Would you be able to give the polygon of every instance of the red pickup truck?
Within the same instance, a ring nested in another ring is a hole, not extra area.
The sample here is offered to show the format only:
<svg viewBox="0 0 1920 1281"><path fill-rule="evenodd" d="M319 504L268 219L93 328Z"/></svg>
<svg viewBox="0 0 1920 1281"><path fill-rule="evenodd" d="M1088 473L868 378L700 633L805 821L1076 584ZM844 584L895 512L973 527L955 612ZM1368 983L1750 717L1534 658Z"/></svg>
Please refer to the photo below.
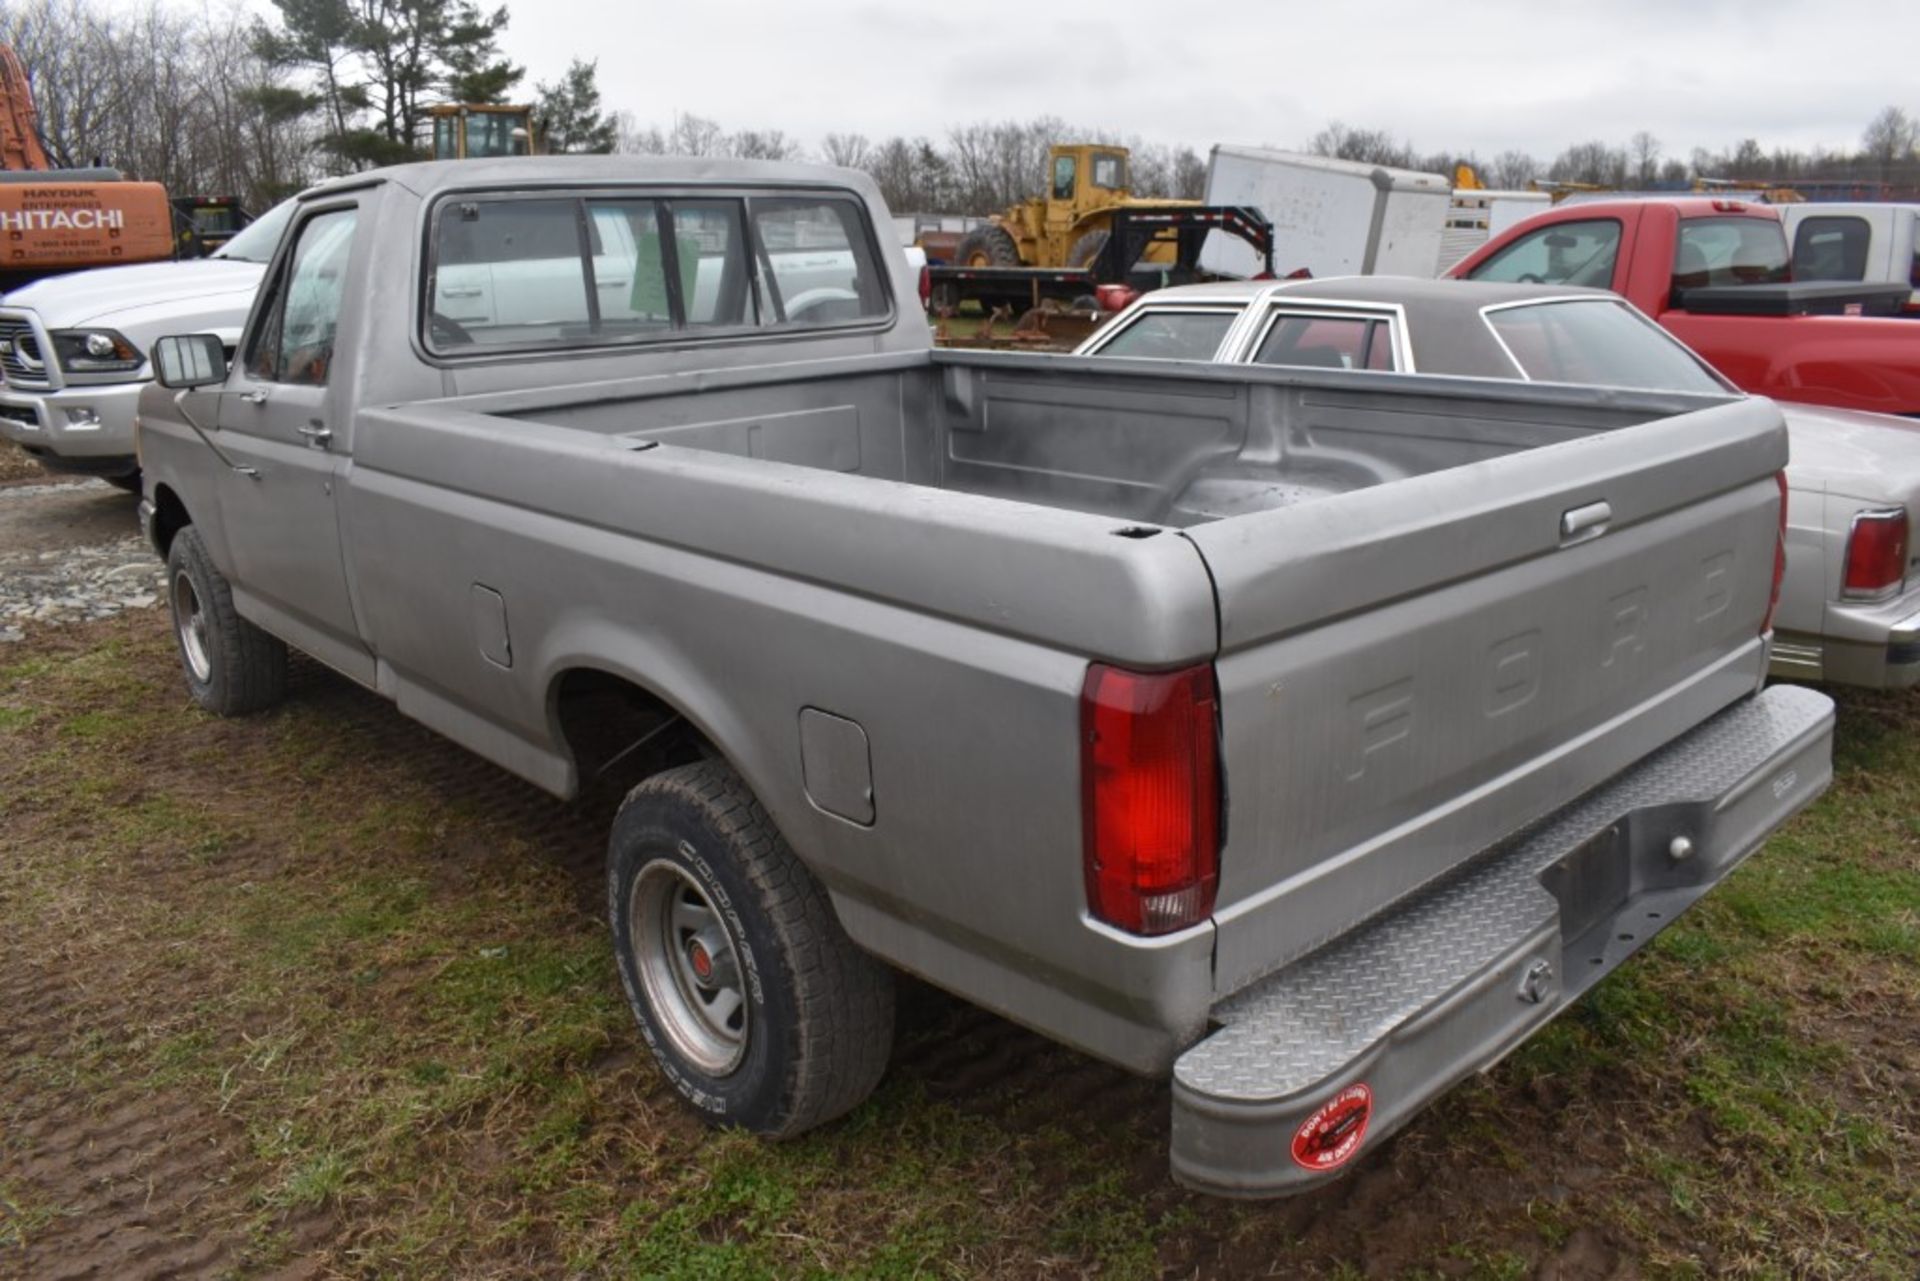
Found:
<svg viewBox="0 0 1920 1281"><path fill-rule="evenodd" d="M1453 267L1447 274L1462 279L1554 283L1611 288L1648 314L1742 389L1778 399L1920 416L1920 326L1897 315L1908 294L1906 286L1791 281L1788 241L1775 209L1727 199L1689 197L1595 201L1561 205L1514 225Z"/></svg>

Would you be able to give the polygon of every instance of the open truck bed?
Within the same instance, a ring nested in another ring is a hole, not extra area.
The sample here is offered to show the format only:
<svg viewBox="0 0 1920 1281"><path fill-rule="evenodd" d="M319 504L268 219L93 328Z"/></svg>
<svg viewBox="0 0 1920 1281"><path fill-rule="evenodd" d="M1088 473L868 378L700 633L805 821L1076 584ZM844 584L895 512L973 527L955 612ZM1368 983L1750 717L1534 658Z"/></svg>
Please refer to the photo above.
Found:
<svg viewBox="0 0 1920 1281"><path fill-rule="evenodd" d="M878 958L1115 1063L1176 1078L1175 1173L1213 1191L1267 1195L1323 1180L1465 1071L1488 1063L1625 956L1642 939L1826 784L1831 705L1817 694L1761 689L1780 535L1784 427L1769 403L1405 376L929 350L899 263L889 316L813 335L777 331L622 352L462 360L432 356L458 338L405 325L412 259L444 187L455 216L486 225L477 190L539 178L526 161L353 188L373 235L343 297L326 417L290 424L285 441L253 426L248 369L220 383L218 456L160 390L143 402L149 526L174 562L191 528L243 620L393 697L402 711L564 796L594 769L668 737L696 756L666 768L723 776L765 810L754 847L653 844L642 867L702 868L780 848L830 911L811 936L849 975ZM782 1015L783 934L756 932L743 907L737 944L763 959L752 1024L866 1048L807 1124L853 1105L885 1047L884 1027ZM676 1051L641 971L622 969L648 1042L691 1104L774 1133L794 1124L724 1072ZM636 865L630 834L676 813L644 785L614 833L609 906L624 968L645 939L620 877ZM759 169L613 165L580 171L596 192L623 174L738 193ZM863 178L803 170L780 193L851 186L882 215Z"/></svg>

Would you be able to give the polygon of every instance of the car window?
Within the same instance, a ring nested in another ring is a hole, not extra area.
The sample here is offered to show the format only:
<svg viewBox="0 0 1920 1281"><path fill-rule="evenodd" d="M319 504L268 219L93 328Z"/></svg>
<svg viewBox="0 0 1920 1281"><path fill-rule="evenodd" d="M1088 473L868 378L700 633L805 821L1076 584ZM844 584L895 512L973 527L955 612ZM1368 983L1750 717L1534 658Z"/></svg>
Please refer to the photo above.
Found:
<svg viewBox="0 0 1920 1281"><path fill-rule="evenodd" d="M1053 166L1053 198L1057 200L1071 199L1074 195L1076 162L1072 156L1062 155L1055 158Z"/></svg>
<svg viewBox="0 0 1920 1281"><path fill-rule="evenodd" d="M736 201L673 201L670 208L676 255L683 284L685 319L688 326L729 326L755 323L757 313L753 277L741 209Z"/></svg>
<svg viewBox="0 0 1920 1281"><path fill-rule="evenodd" d="M1100 355L1142 358L1212 360L1238 313L1225 309L1203 311L1144 311L1097 348Z"/></svg>
<svg viewBox="0 0 1920 1281"><path fill-rule="evenodd" d="M1920 289L1920 215L1915 215L1910 233L1910 237L1915 247L1913 252L1910 269L1909 283L1916 289Z"/></svg>
<svg viewBox="0 0 1920 1281"><path fill-rule="evenodd" d="M273 299L261 327L251 341L246 363L249 373L260 380L320 386L328 380L348 260L358 211L347 208L320 212L299 227L294 249L273 289Z"/></svg>
<svg viewBox="0 0 1920 1281"><path fill-rule="evenodd" d="M1110 190L1124 188L1126 184L1125 161L1120 155L1109 153L1098 153L1093 157L1092 182L1097 187Z"/></svg>
<svg viewBox="0 0 1920 1281"><path fill-rule="evenodd" d="M270 261L295 210L297 200L288 200L280 203L255 220L221 247L213 251L210 257L266 264Z"/></svg>
<svg viewBox="0 0 1920 1281"><path fill-rule="evenodd" d="M589 329L598 336L616 341L669 331L674 327L673 292L670 288L660 228L660 203L652 200L589 201L587 208L591 239L591 268L597 318L589 318ZM578 262L578 241L576 236L573 261Z"/></svg>
<svg viewBox="0 0 1920 1281"><path fill-rule="evenodd" d="M1469 278L1477 280L1610 287L1621 236L1621 224L1613 218L1551 224L1524 235L1474 269Z"/></svg>
<svg viewBox="0 0 1920 1281"><path fill-rule="evenodd" d="M1617 300L1600 298L1491 308L1482 314L1527 378L1534 380L1646 390L1725 393L1728 389L1683 346L1650 321Z"/></svg>
<svg viewBox="0 0 1920 1281"><path fill-rule="evenodd" d="M588 283L581 248L581 225L577 201L556 198L520 200L452 200L442 206L438 217L437 266L429 331L441 347L541 345L589 334L591 318Z"/></svg>
<svg viewBox="0 0 1920 1281"><path fill-rule="evenodd" d="M891 303L859 202L841 197L710 198L638 195L631 197L449 198L437 208L426 314L428 347L439 353L620 344L707 328L833 325L891 315Z"/></svg>
<svg viewBox="0 0 1920 1281"><path fill-rule="evenodd" d="M1254 355L1254 363L1280 366L1388 370L1394 369L1390 322L1372 317L1280 313Z"/></svg>
<svg viewBox="0 0 1920 1281"><path fill-rule="evenodd" d="M749 203L754 233L763 251L772 321L780 324L831 325L884 316L889 310L858 207L850 200L823 198L755 199Z"/></svg>
<svg viewBox="0 0 1920 1281"><path fill-rule="evenodd" d="M1792 256L1793 276L1799 280L1837 281L1859 281L1865 278L1871 229L1865 219L1857 216L1820 216L1805 218L1796 229Z"/></svg>
<svg viewBox="0 0 1920 1281"><path fill-rule="evenodd" d="M1726 217L1683 219L1678 226L1672 284L1674 290L1699 287L1786 282L1790 277L1790 259L1783 225L1771 218Z"/></svg>

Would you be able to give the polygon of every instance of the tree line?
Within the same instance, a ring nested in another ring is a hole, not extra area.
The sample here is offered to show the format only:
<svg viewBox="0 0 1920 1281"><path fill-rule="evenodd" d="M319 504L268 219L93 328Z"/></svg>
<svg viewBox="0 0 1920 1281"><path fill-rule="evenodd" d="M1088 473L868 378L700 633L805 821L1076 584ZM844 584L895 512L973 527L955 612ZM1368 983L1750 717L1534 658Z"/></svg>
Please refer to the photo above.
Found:
<svg viewBox="0 0 1920 1281"><path fill-rule="evenodd" d="M1484 185L1499 189L1524 189L1537 182L1643 189L1690 184L1702 180L1772 183L1878 184L1910 196L1920 189L1920 126L1903 108L1891 104L1877 113L1864 129L1857 150L1766 148L1755 138L1745 138L1720 151L1696 146L1683 155L1667 152L1662 141L1650 131L1638 131L1622 145L1595 139L1572 144L1545 162L1522 150L1506 150L1484 160L1474 152L1423 152L1385 130L1353 127L1336 120L1317 132L1307 146L1313 154L1451 175L1460 164L1470 165Z"/></svg>
<svg viewBox="0 0 1920 1281"><path fill-rule="evenodd" d="M506 6L486 10L469 0L274 0L271 18L255 17L237 0L224 8L179 9L151 0L141 9L104 0L12 0L0 13L0 41L14 46L28 72L48 149L60 166L109 165L182 194L234 194L256 211L320 178L423 156L428 146L428 108L439 102L532 101L549 151L817 160L870 172L892 208L902 212L987 215L1045 190L1048 147L1063 141L1128 145L1137 195L1197 199L1205 192L1206 159L1193 145L1164 145L1070 124L1056 116L956 124L936 138L833 132L812 143L773 126L732 130L701 114L676 113L662 125L603 107L594 61L576 60L556 82L532 85L500 47L510 21ZM1920 129L1905 109L1890 105L1868 122L1857 149L1798 151L1742 140L1723 150L1671 151L1649 130L1622 142L1578 141L1547 160L1513 149L1483 159L1474 152L1424 152L1387 131L1331 122L1303 144L1316 154L1448 174L1466 162L1489 187L1523 188L1538 180L1630 188L1708 178L1742 181L1880 183L1909 193L1920 188Z"/></svg>

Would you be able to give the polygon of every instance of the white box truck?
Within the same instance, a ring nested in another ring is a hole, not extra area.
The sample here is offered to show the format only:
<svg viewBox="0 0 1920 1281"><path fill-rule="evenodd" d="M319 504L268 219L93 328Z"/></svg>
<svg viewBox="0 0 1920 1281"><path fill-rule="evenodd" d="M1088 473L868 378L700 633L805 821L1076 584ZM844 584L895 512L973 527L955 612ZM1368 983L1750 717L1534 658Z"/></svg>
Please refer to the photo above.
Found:
<svg viewBox="0 0 1920 1281"><path fill-rule="evenodd" d="M1206 204L1254 206L1274 225L1275 269L1282 275L1304 268L1316 277L1359 274L1434 276L1453 191L1451 180L1441 175L1255 147L1215 145L1210 157ZM1248 279L1262 269L1251 246L1214 231L1201 251L1200 267L1216 274Z"/></svg>

